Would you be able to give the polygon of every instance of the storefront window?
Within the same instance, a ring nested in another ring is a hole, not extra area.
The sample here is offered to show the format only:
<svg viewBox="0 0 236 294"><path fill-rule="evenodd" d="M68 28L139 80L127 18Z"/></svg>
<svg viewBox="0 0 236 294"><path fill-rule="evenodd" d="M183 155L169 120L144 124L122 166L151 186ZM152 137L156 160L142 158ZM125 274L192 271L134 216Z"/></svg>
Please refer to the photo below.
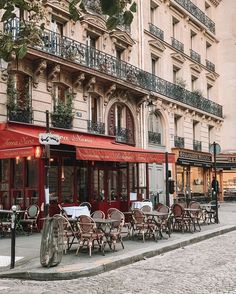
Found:
<svg viewBox="0 0 236 294"><path fill-rule="evenodd" d="M18 189L23 188L23 176L24 174L23 169L24 163L23 158L17 158L14 160L13 175L13 184L15 189Z"/></svg>
<svg viewBox="0 0 236 294"><path fill-rule="evenodd" d="M176 187L177 193L183 193L184 195L184 167L182 166L177 165L177 171L176 176L177 174L176 183Z"/></svg>
<svg viewBox="0 0 236 294"><path fill-rule="evenodd" d="M103 201L105 196L104 185L104 170L98 169L94 169L93 172L93 185L92 200L101 201L99 200Z"/></svg>
<svg viewBox="0 0 236 294"><path fill-rule="evenodd" d="M49 188L50 202L58 201L58 186L59 180L58 163L58 159L54 158L50 161L49 184Z"/></svg>
<svg viewBox="0 0 236 294"><path fill-rule="evenodd" d="M201 167L191 167L191 180L190 185L192 193L198 193L203 194L204 192L204 175L203 168Z"/></svg>
<svg viewBox="0 0 236 294"><path fill-rule="evenodd" d="M10 203L9 194L8 189L9 191L9 176L10 164L10 160L8 159L4 159L0 160L0 204L2 204L4 208L8 207Z"/></svg>
<svg viewBox="0 0 236 294"><path fill-rule="evenodd" d="M39 172L38 165L38 161L37 159L27 158L26 163L27 171L26 175L27 177L27 181L26 200L26 206L39 203L38 202L38 179Z"/></svg>
<svg viewBox="0 0 236 294"><path fill-rule="evenodd" d="M108 173L108 201L110 202L116 200L118 200L119 196L118 195L118 174L117 170L109 170Z"/></svg>
<svg viewBox="0 0 236 294"><path fill-rule="evenodd" d="M122 200L127 200L127 169L122 169L119 171L120 175L120 181L121 181L120 185L119 185L121 189L120 194L121 201Z"/></svg>
<svg viewBox="0 0 236 294"><path fill-rule="evenodd" d="M79 166L78 165L77 172L77 186L78 200L79 202L88 201L88 175L87 166L81 166L83 165Z"/></svg>
<svg viewBox="0 0 236 294"><path fill-rule="evenodd" d="M74 166L72 161L70 160L72 159L62 159L61 174L61 183L62 202L65 203L73 203L74 187Z"/></svg>

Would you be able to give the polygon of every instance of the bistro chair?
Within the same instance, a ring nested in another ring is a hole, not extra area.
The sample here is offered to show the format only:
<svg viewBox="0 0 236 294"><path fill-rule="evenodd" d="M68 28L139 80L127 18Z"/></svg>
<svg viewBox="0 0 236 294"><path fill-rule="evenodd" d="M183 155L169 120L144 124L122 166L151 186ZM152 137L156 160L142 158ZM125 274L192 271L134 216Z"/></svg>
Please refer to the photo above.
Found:
<svg viewBox="0 0 236 294"><path fill-rule="evenodd" d="M163 204L159 205L159 206L157 210L158 212L167 213L165 216L160 216L159 218L161 222L160 223L160 229L162 233L163 229L168 235L170 238L171 230L171 224L170 209L169 207Z"/></svg>
<svg viewBox="0 0 236 294"><path fill-rule="evenodd" d="M68 250L69 250L74 243L74 240L79 237L77 233L74 230L71 224L67 218L60 214L56 214L52 217L57 218L61 218L63 221L63 234L64 244L63 249L66 255L67 251Z"/></svg>
<svg viewBox="0 0 236 294"><path fill-rule="evenodd" d="M82 204L81 202L79 206L87 206L89 211L91 212L92 207L90 203L88 202L82 202Z"/></svg>
<svg viewBox="0 0 236 294"><path fill-rule="evenodd" d="M38 205L32 204L34 205L29 206L25 212L24 217L24 219L22 219L18 222L24 227L22 228L26 228L32 235L33 229L36 229L38 231L39 231L38 228L37 223L39 212L40 211Z"/></svg>
<svg viewBox="0 0 236 294"><path fill-rule="evenodd" d="M142 210L138 209L134 209L133 212L132 217L133 215L133 231L134 233L137 232L137 235L142 235L143 242L145 242L145 237L148 236L148 237L153 236L155 241L157 241L157 228L155 223L148 219L147 220Z"/></svg>
<svg viewBox="0 0 236 294"><path fill-rule="evenodd" d="M95 242L97 242L97 244L100 250L103 254L104 256L104 242L103 237L104 239L104 233L101 231L97 229L95 221L91 217L84 215L80 215L78 225L80 237L79 244L78 248L76 252L76 255L78 255L79 251L83 248L85 244L89 250L89 256L91 257L92 252L92 248L95 248Z"/></svg>
<svg viewBox="0 0 236 294"><path fill-rule="evenodd" d="M193 228L192 227L193 221L188 213L187 215L182 205L177 203L172 206L172 224L173 230L179 230L183 232L186 231L193 232Z"/></svg>
<svg viewBox="0 0 236 294"><path fill-rule="evenodd" d="M201 204L199 202L195 201L191 201L189 204L189 208L196 209L199 211L195 211L191 212L191 215L194 221L197 225L199 229L199 231L201 231L200 222L201 219L203 219L203 213L201 208Z"/></svg>
<svg viewBox="0 0 236 294"><path fill-rule="evenodd" d="M103 211L99 210L95 211L91 214L92 219L93 218L94 219L105 219L105 213Z"/></svg>
<svg viewBox="0 0 236 294"><path fill-rule="evenodd" d="M105 234L105 235L110 248L111 250L113 246L113 251L115 251L115 247L117 242L120 242L122 246L123 250L124 249L124 245L122 239L122 229L124 225L125 221L125 217L123 213L117 209L113 209L115 210L110 210L109 214L108 212L108 217L109 219L116 220L112 225L111 231Z"/></svg>
<svg viewBox="0 0 236 294"><path fill-rule="evenodd" d="M144 212L151 212L152 210L151 206L147 205L145 205L140 209Z"/></svg>

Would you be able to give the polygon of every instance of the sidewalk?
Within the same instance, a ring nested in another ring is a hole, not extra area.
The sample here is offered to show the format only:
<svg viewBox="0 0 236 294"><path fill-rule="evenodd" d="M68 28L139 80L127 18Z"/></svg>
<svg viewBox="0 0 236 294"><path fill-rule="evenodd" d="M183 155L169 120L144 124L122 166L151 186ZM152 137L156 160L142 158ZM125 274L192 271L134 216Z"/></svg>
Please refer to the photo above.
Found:
<svg viewBox="0 0 236 294"><path fill-rule="evenodd" d="M219 209L219 216L220 224L202 225L202 232L188 233L173 233L169 239L159 240L157 243L152 240L148 240L144 243L140 240L124 240L125 249L122 251L121 244L116 244L117 251L113 253L106 246L105 256L102 256L100 252L94 251L91 258L88 255L87 251L80 252L79 256L74 256L78 245L73 245L72 249L65 255L63 255L62 261L57 267L45 268L41 267L39 257L41 238L41 234L34 234L30 236L17 236L16 241L16 261L15 268L10 270L10 262L11 242L11 238L0 238L0 278L16 278L40 280L47 280L70 279L86 276L90 276L138 261L182 247L234 230L236 230L236 202L234 203L223 203Z"/></svg>

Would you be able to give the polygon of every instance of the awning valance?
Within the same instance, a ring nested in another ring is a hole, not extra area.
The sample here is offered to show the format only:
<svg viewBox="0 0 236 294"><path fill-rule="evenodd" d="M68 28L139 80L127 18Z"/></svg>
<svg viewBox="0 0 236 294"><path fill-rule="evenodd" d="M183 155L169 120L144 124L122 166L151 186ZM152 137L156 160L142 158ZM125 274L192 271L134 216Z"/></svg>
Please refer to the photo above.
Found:
<svg viewBox="0 0 236 294"><path fill-rule="evenodd" d="M81 160L102 161L129 162L152 163L165 163L165 153L161 152L157 152L123 144L120 144L115 141L114 137L97 135L67 130L51 129L50 132L60 136L60 144L76 146L76 158ZM7 124L0 124L0 151L0 158L7 158L2 156L7 156L7 153L3 150L17 150L23 147L31 147L39 145L39 133L45 133L45 128L33 125L26 125L14 123L9 123ZM175 155L169 152L168 157L168 163L175 163ZM9 153L8 159L12 157L10 156L17 153Z"/></svg>

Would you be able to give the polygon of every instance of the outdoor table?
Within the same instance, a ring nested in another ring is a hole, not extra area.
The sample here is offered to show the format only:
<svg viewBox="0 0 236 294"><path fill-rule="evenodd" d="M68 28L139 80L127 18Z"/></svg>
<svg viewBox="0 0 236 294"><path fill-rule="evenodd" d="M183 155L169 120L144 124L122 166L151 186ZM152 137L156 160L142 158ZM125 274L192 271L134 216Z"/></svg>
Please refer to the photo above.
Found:
<svg viewBox="0 0 236 294"><path fill-rule="evenodd" d="M152 203L147 201L148 202L144 201L145 202L138 201L134 201L136 202L132 202L131 207L132 210L137 208L140 209L144 206L148 205L149 206L150 206L152 210L153 208L153 207Z"/></svg>
<svg viewBox="0 0 236 294"><path fill-rule="evenodd" d="M82 215L85 215L90 216L90 214L89 210L87 206L70 206L66 207L63 207L63 209L66 213L69 217L70 216L75 219L76 218Z"/></svg>
<svg viewBox="0 0 236 294"><path fill-rule="evenodd" d="M184 211L187 212L188 216L189 216L194 227L194 231L197 231L196 226L195 220L196 218L192 215L196 215L197 217L197 213L201 212L203 210L200 208L184 208ZM201 230L199 223L200 222L197 222L199 226L199 230Z"/></svg>
<svg viewBox="0 0 236 294"><path fill-rule="evenodd" d="M150 217L152 217L152 219L151 219L156 225L157 226L159 235L161 239L165 239L162 233L162 217L168 217L169 213L170 212L163 212L155 211L156 210L148 212L143 212L145 216Z"/></svg>

